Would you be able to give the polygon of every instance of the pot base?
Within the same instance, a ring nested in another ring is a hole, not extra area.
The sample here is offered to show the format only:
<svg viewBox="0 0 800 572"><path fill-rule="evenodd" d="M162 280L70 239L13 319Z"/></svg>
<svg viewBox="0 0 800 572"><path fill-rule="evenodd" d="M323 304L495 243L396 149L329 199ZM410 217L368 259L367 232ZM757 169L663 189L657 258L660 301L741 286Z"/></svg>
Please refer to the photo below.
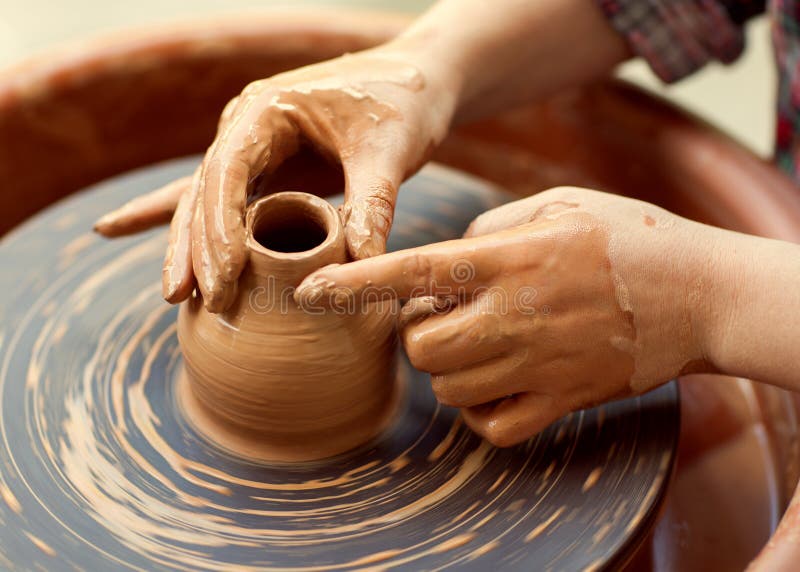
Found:
<svg viewBox="0 0 800 572"><path fill-rule="evenodd" d="M322 462L341 454L368 446L395 421L406 389L404 368L398 368L395 380L386 380L395 387L384 409L375 418L364 419L362 423L345 432L293 435L281 440L272 435L266 436L256 431L247 431L222 421L194 395L187 372L183 367L177 378L175 392L179 410L186 420L209 444L237 457L255 462L273 464L317 461Z"/></svg>

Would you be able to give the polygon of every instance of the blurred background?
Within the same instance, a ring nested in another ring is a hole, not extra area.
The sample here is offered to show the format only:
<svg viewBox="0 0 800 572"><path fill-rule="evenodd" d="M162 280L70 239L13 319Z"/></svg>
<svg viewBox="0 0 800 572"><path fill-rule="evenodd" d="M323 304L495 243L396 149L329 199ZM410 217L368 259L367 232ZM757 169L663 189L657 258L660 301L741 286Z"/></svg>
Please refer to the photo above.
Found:
<svg viewBox="0 0 800 572"><path fill-rule="evenodd" d="M268 0L136 0L123 2L115 0L0 0L0 68L31 55L87 36L110 33L132 26L255 10L272 5L342 6L413 13L423 11L433 1L427 0L344 0L279 2ZM773 107L776 85L768 22L763 17L750 24L748 31L748 45L745 55L732 66L711 65L692 77L672 86L663 86L641 62L632 62L619 69L620 75L676 101L689 108L723 129L765 157L771 155L774 120Z"/></svg>

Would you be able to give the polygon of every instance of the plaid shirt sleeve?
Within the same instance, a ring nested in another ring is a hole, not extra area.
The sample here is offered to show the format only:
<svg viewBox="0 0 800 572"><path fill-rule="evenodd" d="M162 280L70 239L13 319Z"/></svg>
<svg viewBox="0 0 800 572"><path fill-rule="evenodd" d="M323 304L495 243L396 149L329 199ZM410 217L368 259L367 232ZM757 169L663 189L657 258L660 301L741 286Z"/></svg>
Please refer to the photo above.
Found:
<svg viewBox="0 0 800 572"><path fill-rule="evenodd" d="M743 23L752 16L765 10L765 0L595 0L615 29L626 37L634 53L646 59L655 73L665 82L674 82L692 73L712 59L729 64L740 55L744 47Z"/></svg>

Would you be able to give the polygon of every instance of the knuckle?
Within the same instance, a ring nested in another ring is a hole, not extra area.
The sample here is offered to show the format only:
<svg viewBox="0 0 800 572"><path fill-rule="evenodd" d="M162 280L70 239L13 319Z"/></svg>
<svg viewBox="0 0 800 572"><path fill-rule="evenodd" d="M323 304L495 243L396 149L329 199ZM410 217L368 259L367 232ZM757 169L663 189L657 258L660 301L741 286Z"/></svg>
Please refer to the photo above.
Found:
<svg viewBox="0 0 800 572"><path fill-rule="evenodd" d="M231 119L238 105L240 98L239 96L236 96L227 103L222 112L219 120L218 129L221 130Z"/></svg>
<svg viewBox="0 0 800 572"><path fill-rule="evenodd" d="M397 195L395 185L388 179L384 178L380 178L366 183L363 187L352 189L364 198L360 199L370 208L386 211L390 213L394 211L395 199ZM354 182L356 187L359 187L356 176Z"/></svg>
<svg viewBox="0 0 800 572"><path fill-rule="evenodd" d="M368 200L379 206L382 205L391 208L393 205L393 199L396 193L394 186L388 179L381 179L371 184L367 189L367 200Z"/></svg>
<svg viewBox="0 0 800 572"><path fill-rule="evenodd" d="M391 227L393 221L394 207L394 192L371 192L369 196L366 198L367 210L373 213L373 216L379 218L381 222L382 229L388 232Z"/></svg>
<svg viewBox="0 0 800 572"><path fill-rule="evenodd" d="M550 199L555 198L559 198L569 193L571 188L566 186L557 186L546 190L539 194L540 197Z"/></svg>
<svg viewBox="0 0 800 572"><path fill-rule="evenodd" d="M430 283L433 277L433 268L431 260L427 257L417 253L416 254L408 258L406 262L406 271L409 275L414 276L421 280L425 284Z"/></svg>
<svg viewBox="0 0 800 572"><path fill-rule="evenodd" d="M467 405L456 384L452 383L452 380L448 380L447 376L441 375L436 375L431 378L432 389L438 401L443 405L453 407L464 407Z"/></svg>
<svg viewBox="0 0 800 572"><path fill-rule="evenodd" d="M576 200L581 193L588 192L583 189L577 187L567 186L557 186L544 191L530 198L534 199L538 199L538 201L562 201L567 202Z"/></svg>
<svg viewBox="0 0 800 572"><path fill-rule="evenodd" d="M267 84L267 80L261 79L250 82L250 83L245 86L240 95L245 98L253 96L262 92Z"/></svg>
<svg viewBox="0 0 800 572"><path fill-rule="evenodd" d="M394 210L394 192L384 192L376 191L370 193L365 200L369 208L374 211L381 213L385 216L391 218Z"/></svg>
<svg viewBox="0 0 800 572"><path fill-rule="evenodd" d="M470 223L463 236L468 237L484 234L482 229L486 227L488 221L491 217L491 211L478 216Z"/></svg>

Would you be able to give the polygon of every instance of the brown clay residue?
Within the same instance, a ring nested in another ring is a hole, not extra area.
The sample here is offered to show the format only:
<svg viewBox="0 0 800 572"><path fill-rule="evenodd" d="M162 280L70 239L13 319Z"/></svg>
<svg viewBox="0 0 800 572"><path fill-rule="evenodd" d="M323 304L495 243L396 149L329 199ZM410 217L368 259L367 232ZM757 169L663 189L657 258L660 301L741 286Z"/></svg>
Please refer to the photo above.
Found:
<svg viewBox="0 0 800 572"><path fill-rule="evenodd" d="M489 488L487 491L488 495L492 493L501 485L508 475L508 471L504 470L501 474L496 480Z"/></svg>
<svg viewBox="0 0 800 572"><path fill-rule="evenodd" d="M597 467L593 469L587 477L582 487L582 491L585 492L587 491L597 484L601 475L603 470L602 467Z"/></svg>
<svg viewBox="0 0 800 572"><path fill-rule="evenodd" d="M378 552L350 562L349 565L353 567L368 566L380 563L395 558L403 553L403 550L392 549Z"/></svg>
<svg viewBox="0 0 800 572"><path fill-rule="evenodd" d="M476 538L477 534L473 533L465 533L446 540L429 551L434 554L441 553L456 549L464 546Z"/></svg>
<svg viewBox="0 0 800 572"><path fill-rule="evenodd" d="M48 556L55 557L56 553L51 546L36 536L26 531L25 534L32 543L40 550Z"/></svg>
<svg viewBox="0 0 800 572"><path fill-rule="evenodd" d="M536 538L546 530L565 512L566 508L565 506L561 506L546 519L532 530L525 538L525 542L530 542Z"/></svg>
<svg viewBox="0 0 800 572"><path fill-rule="evenodd" d="M470 555L469 559L472 560L479 558L500 547L500 541L494 540L483 545L475 549Z"/></svg>
<svg viewBox="0 0 800 572"><path fill-rule="evenodd" d="M20 504L15 495L11 491L4 483L0 482L0 496L13 512L20 514L22 509Z"/></svg>
<svg viewBox="0 0 800 572"><path fill-rule="evenodd" d="M457 418L455 422L452 425L446 436L428 456L428 461L433 462L437 461L449 450L453 443L456 436L460 430L462 425L461 418Z"/></svg>

